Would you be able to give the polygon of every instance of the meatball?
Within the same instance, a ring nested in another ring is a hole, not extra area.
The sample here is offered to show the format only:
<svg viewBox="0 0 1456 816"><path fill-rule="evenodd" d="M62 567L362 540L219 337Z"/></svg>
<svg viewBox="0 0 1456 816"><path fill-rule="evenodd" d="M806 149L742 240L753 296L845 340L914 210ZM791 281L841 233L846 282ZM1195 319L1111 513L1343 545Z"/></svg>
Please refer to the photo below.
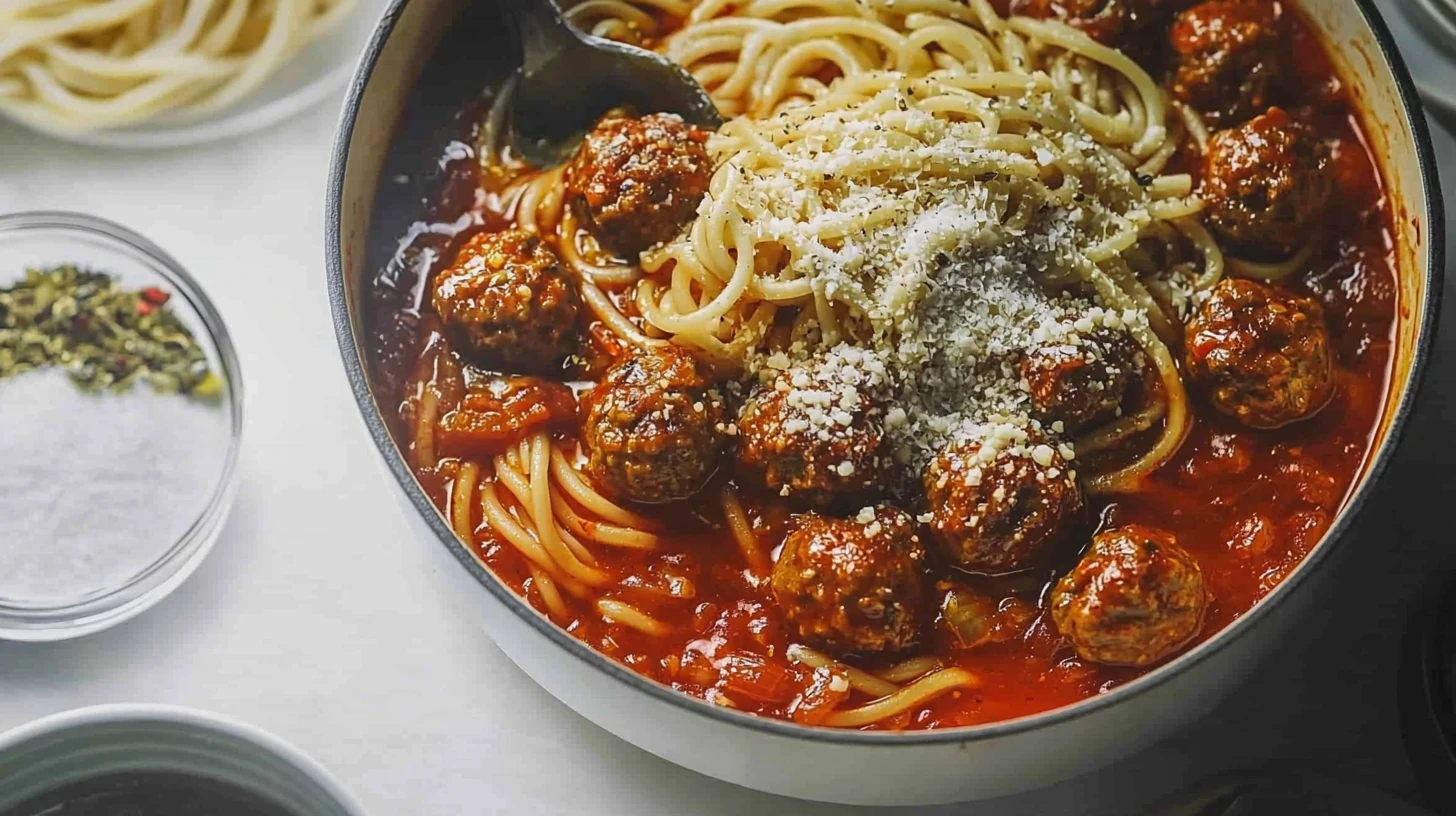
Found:
<svg viewBox="0 0 1456 816"><path fill-rule="evenodd" d="M924 473L923 483L932 540L948 563L966 570L992 574L1009 572L1031 566L1083 518L1084 504L1082 492L1062 452L1035 428L1003 424L992 426L983 437L952 442L935 455Z"/></svg>
<svg viewBox="0 0 1456 816"><path fill-rule="evenodd" d="M1226 278L1216 286L1185 327L1186 366L1213 408L1252 428L1274 428L1315 415L1332 395L1334 378L1328 331L1319 302L1256 281Z"/></svg>
<svg viewBox="0 0 1456 816"><path fill-rule="evenodd" d="M676 114L657 113L639 118L605 118L588 134L567 172L568 194L584 208L594 227L595 236L607 247L632 257L655 245L672 239L692 217L710 182L713 166L706 147L708 131L687 124Z"/></svg>
<svg viewBox="0 0 1456 816"><path fill-rule="evenodd" d="M771 588L786 617L804 641L831 654L893 652L916 644L925 603L925 550L910 515L891 506L866 507L852 519L838 519L811 512L799 517L797 527L787 536L771 576Z"/></svg>
<svg viewBox="0 0 1456 816"><path fill-rule="evenodd" d="M635 350L611 367L587 397L587 414L583 429L583 442L588 456L587 470L601 487L616 498L645 503L662 503L692 497L717 470L725 443L720 430L724 419L724 404L708 367L677 346Z"/></svg>
<svg viewBox="0 0 1456 816"><path fill-rule="evenodd" d="M452 265L438 275L431 290L433 307L458 346L504 372L544 371L558 365L573 351L579 298L554 253L534 234L512 228L501 232L476 234L461 247Z"/></svg>
<svg viewBox="0 0 1456 816"><path fill-rule="evenodd" d="M1061 20L1082 31L1101 43L1115 47L1142 50L1144 35L1168 17L1174 0L1012 0L1010 7L1013 14L1043 19Z"/></svg>
<svg viewBox="0 0 1456 816"><path fill-rule="evenodd" d="M1067 342L1050 343L1034 348L1021 361L1020 374L1030 395L1033 416L1044 424L1070 434L1105 422L1116 416L1139 368L1138 355L1129 338L1123 334L1104 333L1080 339L1078 345Z"/></svg>
<svg viewBox="0 0 1456 816"><path fill-rule="evenodd" d="M1332 191L1328 147L1301 124L1292 120L1282 109L1274 108L1238 127L1220 131L1210 139L1204 159L1204 172L1200 193L1207 206L1206 221L1219 238L1238 253L1268 259L1286 258L1306 242L1323 214Z"/></svg>
<svg viewBox="0 0 1456 816"><path fill-rule="evenodd" d="M1177 544L1173 534L1140 525L1132 525L1098 534L1080 563L1054 587L1050 602L1051 617L1082 659L1112 665L1142 667L1163 659L1190 641L1201 628L1208 600L1203 573L1195 559Z"/></svg>
<svg viewBox="0 0 1456 816"><path fill-rule="evenodd" d="M1208 0L1180 14L1170 31L1171 44L1177 60L1172 82L1173 96L1201 112L1214 127L1236 125L1267 109L1282 72L1280 35L1275 5L1267 0Z"/></svg>
<svg viewBox="0 0 1456 816"><path fill-rule="evenodd" d="M867 394L865 374L837 356L814 362L796 364L753 390L740 408L736 424L736 458L740 470L763 483L769 492L823 508L850 502L860 502L878 493L893 475L894 463L883 429L884 408Z"/></svg>

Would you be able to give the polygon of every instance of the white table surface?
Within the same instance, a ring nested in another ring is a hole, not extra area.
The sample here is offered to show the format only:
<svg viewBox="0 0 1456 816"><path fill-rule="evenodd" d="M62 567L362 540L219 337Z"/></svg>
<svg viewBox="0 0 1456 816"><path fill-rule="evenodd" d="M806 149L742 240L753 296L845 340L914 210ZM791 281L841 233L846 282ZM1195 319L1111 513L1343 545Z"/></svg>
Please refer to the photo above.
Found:
<svg viewBox="0 0 1456 816"><path fill-rule="evenodd" d="M326 304L322 250L325 177L337 101L245 140L161 153L123 153L71 148L0 123L0 211L71 208L118 220L150 237L176 256L208 289L236 339L247 387L240 491L230 520L210 559L171 597L133 622L81 641L48 645L0 644L0 729L73 707L110 702L161 702L206 708L242 718L291 740L328 766L379 816L456 816L460 814L841 814L856 811L760 795L687 772L627 745L589 724L540 691L469 621L449 607L425 569L420 541L411 540L345 384ZM1114 769L1010 800L921 811L987 814L1133 813L1149 800L1218 769L1289 761L1409 793L1414 784L1402 754L1394 706L1394 661L1412 590L1456 562L1448 534L1427 511L1456 486L1456 441L1441 419L1456 402L1450 353L1441 352L1401 464L1348 561L1327 618L1310 621L1275 661L1258 669L1213 716L1193 729ZM1441 134L1439 150L1456 161L1456 144Z"/></svg>

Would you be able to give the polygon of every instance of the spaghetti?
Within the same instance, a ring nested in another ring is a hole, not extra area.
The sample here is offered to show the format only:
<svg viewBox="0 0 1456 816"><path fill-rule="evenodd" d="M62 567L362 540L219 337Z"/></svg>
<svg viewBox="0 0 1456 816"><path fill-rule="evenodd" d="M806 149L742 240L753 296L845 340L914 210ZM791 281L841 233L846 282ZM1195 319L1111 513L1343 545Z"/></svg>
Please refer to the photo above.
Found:
<svg viewBox="0 0 1456 816"><path fill-rule="evenodd" d="M1201 292L1221 278L1222 255L1196 220L1201 207L1187 175L1159 175L1198 116L1184 107L1170 124L1162 92L1136 63L1063 24L999 16L985 0L878 0L868 3L758 1L731 9L720 0L688 5L591 0L571 10L572 20L598 35L639 42L660 36L663 15L685 20L660 48L698 77L730 120L709 144L718 167L698 216L679 238L634 260L611 256L582 228L562 195L564 168L521 174L500 195L519 227L549 238L573 273L586 306L618 339L637 346L674 342L694 347L727 370L741 370L773 352L770 330L790 312L797 337L812 331L825 346L853 338L903 346L935 274L929 265L898 257L893 249L909 241L932 242L922 256L944 255L967 244L999 249L1047 226L1037 216L1052 205L1077 212L1083 228L1056 235L1076 248L1051 271L1088 287L1109 314L1148 315L1126 325L1158 374L1148 407L1087 437L1095 451L1163 424L1158 439L1133 462L1086 478L1090 491L1129 491L1175 452L1187 430L1186 396L1170 351L1171 321L1143 278L1168 272L1150 257L1188 256L1179 273ZM573 471L555 444L540 434L518 453L496 458L494 482L483 489L486 523L530 559L538 593L552 617L564 617L550 588L565 581L589 596L607 580L594 566L576 504L622 515ZM973 674L923 663L885 679L835 663L867 704L832 715L828 723L855 728L896 716L949 689L975 685ZM719 501L724 522L753 573L764 575L769 564L733 488L724 488ZM666 633L662 622L627 600L599 596L594 604L602 618L652 637ZM860 276L826 268L825 257L872 233L883 252L867 246ZM487 117L480 151L487 161L501 161L508 87ZM929 236L916 194L946 215L947 201L957 207L949 227ZM647 521L618 515L616 536L645 544ZM803 665L822 669L833 661L795 646ZM510 508L497 497L499 484L515 499ZM623 294L641 321L623 311ZM507 162L492 172L512 176Z"/></svg>
<svg viewBox="0 0 1456 816"><path fill-rule="evenodd" d="M1187 430L1186 394L1166 343L1176 341L1173 312L1222 278L1223 256L1196 219L1202 206L1187 175L1159 176L1185 133L1206 135L1196 113L1182 104L1170 124L1163 93L1138 64L1063 24L997 15L988 2L899 1L862 4L752 3L724 14L724 3L699 3L661 47L703 82L724 112L745 114L729 122L711 144L719 166L700 216L680 239L644 256L640 266L603 254L562 201L560 169L524 179L515 197L520 225L554 236L593 313L630 344L649 345L665 337L692 346L731 370L763 349L781 309L796 310L828 346L847 335L877 335L887 347L898 347L890 313L911 314L933 280L922 267L910 281L879 273L898 258L872 259L868 283L892 282L895 292L822 273L826 256L856 246L852 234L873 232L880 249L894 248L916 233L925 214L895 202L912 186L943 210L951 199L994 223L968 242L969 224L941 230L945 250L968 243L998 248L1031 226L1030 213L1051 204L1096 217L1096 227L1082 231L1078 257L1061 259L1057 269L1090 287L1105 308L1144 314L1151 329L1128 326L1157 372L1148 409L1097 434L1096 439L1124 438L1161 422L1160 438L1137 460L1086 480L1093 492L1128 492L1173 454ZM649 5L634 15L623 2L602 0L577 7L573 18L600 34L654 34L637 16L683 13L682 7ZM630 291L646 330L627 318L607 295L611 290ZM491 118L484 155L499 155L499 123L508 94L501 95ZM868 331L840 327L849 315L876 311ZM811 190L822 213L810 218L793 197ZM823 156L837 146L847 155L828 174ZM945 157L941 166L922 167L924 155L938 147ZM854 127L875 129L879 139L847 137ZM927 451L946 441L939 433L916 442ZM1153 258L1192 257L1169 270ZM1175 278L1184 300L1174 304L1169 278ZM857 288L857 299L826 294ZM838 75L831 87L818 78L827 72ZM1014 413L1007 403L981 410ZM880 197L867 201L865 188L877 188Z"/></svg>
<svg viewBox="0 0 1456 816"><path fill-rule="evenodd" d="M135 124L170 110L200 116L226 107L250 93L307 44L321 36L352 10L353 0L25 0L0 6L0 112L42 128L70 131L105 129Z"/></svg>
<svg viewBox="0 0 1456 816"><path fill-rule="evenodd" d="M1222 255L1180 155L1200 152L1210 135L1196 110L1172 101L1138 63L1060 22L1001 16L987 0L585 0L568 14L585 31L658 49L689 69L730 119L706 144L714 172L694 218L671 239L629 256L614 252L568 195L576 169L522 167L503 140L513 85L498 93L478 135L487 209L466 219L509 223L553 248L591 320L592 347L608 359L666 347L686 348L744 391L758 387L833 401L845 415L820 421L847 427L854 405L890 405L881 423L901 470L918 478L932 454L974 437L967 484L1012 473L1025 462L1085 492L1137 503L1152 476L1184 453L1194 419L1175 356L1189 312L1231 271L1249 277L1282 278L1311 259L1319 241L1287 261L1260 266ZM464 390L460 374L433 362L418 367L404 412L416 472L442 482L444 515L489 567L519 566L506 580L567 631L637 670L714 703L842 728L936 727L926 712L990 684L978 664L949 657L942 645L874 660L834 645L819 652L772 614L788 516L746 484L719 476L682 506L646 509L608 497L588 475L592 429L571 422L536 425L489 452L455 450L435 432ZM1108 335L1135 346L1139 384L1114 417L1072 431L1033 420L1014 362L1037 346L1095 344ZM991 632L995 603L963 602L962 643L1001 644L1014 637L1046 678L1063 670L1054 657L1065 641L1033 643L1049 622L1018 618L1017 632ZM868 543L887 530L872 506L847 523ZM878 485L896 499L927 510L919 483ZM568 369L594 381L601 372L589 354ZM803 587L817 588L816 562L804 567ZM853 580L881 565L854 559ZM846 457L829 463L842 476L857 466ZM867 614L879 621L893 608L887 600ZM838 388L851 381L859 391L840 401Z"/></svg>

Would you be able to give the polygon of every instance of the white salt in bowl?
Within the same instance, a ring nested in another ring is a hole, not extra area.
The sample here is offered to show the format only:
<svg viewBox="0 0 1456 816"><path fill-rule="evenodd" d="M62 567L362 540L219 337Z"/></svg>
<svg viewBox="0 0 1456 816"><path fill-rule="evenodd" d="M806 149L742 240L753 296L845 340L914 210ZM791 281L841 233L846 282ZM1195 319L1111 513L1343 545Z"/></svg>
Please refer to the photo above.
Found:
<svg viewBox="0 0 1456 816"><path fill-rule="evenodd" d="M127 291L156 286L171 295L166 304L190 330L223 388L214 400L155 393L145 382L125 393L84 393L57 367L0 378L0 555L0 640L47 641L78 637L118 624L151 607L176 588L194 571L215 543L233 501L242 424L243 393L238 361L223 321L196 281L167 253L140 235L109 221L75 213L35 212L0 216L0 288L20 280L27 269L70 264L113 274Z"/></svg>

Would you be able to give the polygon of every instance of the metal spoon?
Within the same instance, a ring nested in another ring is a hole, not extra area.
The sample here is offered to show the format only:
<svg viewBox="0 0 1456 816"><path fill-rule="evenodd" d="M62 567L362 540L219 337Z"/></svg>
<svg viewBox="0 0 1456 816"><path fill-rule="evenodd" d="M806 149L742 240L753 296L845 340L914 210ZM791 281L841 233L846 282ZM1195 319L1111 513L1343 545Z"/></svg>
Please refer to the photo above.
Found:
<svg viewBox="0 0 1456 816"><path fill-rule="evenodd" d="M498 0L515 31L523 54L523 63L518 72L510 128L511 146L521 157L537 167L548 167L565 161L602 114L614 108L627 107L639 114L664 112L680 114L688 123L716 129L723 120L704 88L681 66L653 52L581 33L569 24L551 0Z"/></svg>

